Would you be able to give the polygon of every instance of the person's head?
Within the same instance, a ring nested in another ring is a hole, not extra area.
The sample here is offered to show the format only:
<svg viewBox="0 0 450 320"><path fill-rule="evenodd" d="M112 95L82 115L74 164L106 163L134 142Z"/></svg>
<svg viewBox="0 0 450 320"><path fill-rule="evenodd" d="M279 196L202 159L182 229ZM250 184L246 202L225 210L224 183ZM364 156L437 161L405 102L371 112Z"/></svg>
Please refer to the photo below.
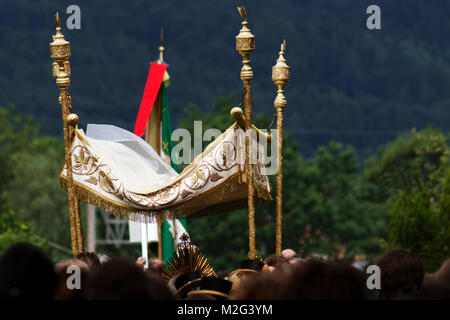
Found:
<svg viewBox="0 0 450 320"><path fill-rule="evenodd" d="M13 245L8 249L4 253L0 258L0 299L32 299L37 300L52 299L57 285L57 279L53 264L37 247L29 243L21 242Z"/></svg>
<svg viewBox="0 0 450 320"><path fill-rule="evenodd" d="M424 272L421 258L413 254L406 250L400 249L393 249L383 256L378 263L381 273L381 288L379 294L380 299L395 299L399 297L404 297L415 292L415 291L420 290L422 282L424 278Z"/></svg>
<svg viewBox="0 0 450 320"><path fill-rule="evenodd" d="M273 267L275 269L280 268L283 264L287 264L290 262L285 258L286 257L273 255L266 259L265 262L269 267Z"/></svg>
<svg viewBox="0 0 450 320"><path fill-rule="evenodd" d="M161 278L146 272L137 266L134 262L119 258L113 258L105 263L99 268L89 277L86 292L88 300L165 300L172 299L170 292Z"/></svg>
<svg viewBox="0 0 450 320"><path fill-rule="evenodd" d="M284 299L285 296L284 291L286 286L283 271L277 268L274 272L265 272L259 273L255 272L246 276L239 281L239 285L233 288L230 299L235 300L273 300Z"/></svg>
<svg viewBox="0 0 450 320"><path fill-rule="evenodd" d="M70 259L61 261L56 264L55 269L57 275L58 281L58 285L54 297L55 300L83 300L85 297L86 285L89 272L89 266L84 262L78 259Z"/></svg>
<svg viewBox="0 0 450 320"><path fill-rule="evenodd" d="M255 259L245 259L247 260L243 260L241 263L240 269L246 269L253 270L259 272L263 270L264 264L261 260Z"/></svg>
<svg viewBox="0 0 450 320"><path fill-rule="evenodd" d="M89 271L93 271L97 268L101 266L101 263L99 257L93 252L87 252L83 253L79 253L74 257L84 262L88 265L89 269Z"/></svg>
<svg viewBox="0 0 450 320"><path fill-rule="evenodd" d="M282 258L283 256L286 260L290 261L292 259L296 258L297 256L296 252L294 250L290 249L285 249L281 251Z"/></svg>
<svg viewBox="0 0 450 320"><path fill-rule="evenodd" d="M258 271L247 269L239 269L232 271L229 276L228 279L232 284L232 286L231 290L234 291L238 289L241 284L242 283L248 278L249 278L253 277L260 273L256 272Z"/></svg>
<svg viewBox="0 0 450 320"><path fill-rule="evenodd" d="M300 258L294 258L288 261L290 262L288 263L293 264L300 264L305 262L307 260Z"/></svg>
<svg viewBox="0 0 450 320"><path fill-rule="evenodd" d="M287 288L285 299L316 300L358 300L367 298L367 293L364 281L361 272L349 264L333 264L311 259L299 264L292 265L285 278Z"/></svg>
<svg viewBox="0 0 450 320"><path fill-rule="evenodd" d="M248 277L253 275L255 273L260 273L264 267L264 263L257 259L246 259L241 262L240 268L233 271L229 274L228 280L232 282L232 291L236 290L242 281Z"/></svg>
<svg viewBox="0 0 450 320"><path fill-rule="evenodd" d="M422 284L421 290L415 294L410 295L412 299L429 300L450 300L450 258L449 258L443 262L441 266L436 272L429 274L425 274Z"/></svg>

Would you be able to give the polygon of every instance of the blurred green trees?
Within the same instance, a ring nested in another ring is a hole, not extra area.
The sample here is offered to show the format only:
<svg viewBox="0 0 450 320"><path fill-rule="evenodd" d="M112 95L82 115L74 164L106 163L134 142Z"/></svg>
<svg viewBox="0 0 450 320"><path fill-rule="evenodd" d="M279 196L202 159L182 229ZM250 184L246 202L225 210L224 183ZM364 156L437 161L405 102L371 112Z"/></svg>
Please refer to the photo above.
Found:
<svg viewBox="0 0 450 320"><path fill-rule="evenodd" d="M379 202L387 202L389 209L389 225L390 229L388 241L385 246L386 249L398 247L405 248L423 258L425 270L429 272L435 271L450 254L450 182L449 159L450 151L447 144L447 138L437 129L430 127L420 131L413 130L408 134L402 136L385 147L380 148L378 155L369 159L366 163L365 179L373 182L377 187L373 200Z"/></svg>
<svg viewBox="0 0 450 320"><path fill-rule="evenodd" d="M0 107L0 199L2 226L0 242L1 248L5 248L14 242L26 240L39 244L53 242L64 247L70 247L70 243L66 193L59 187L59 173L61 169L64 155L64 147L62 139L48 136L39 136L39 126L30 118L24 117L22 113L13 107L8 109ZM46 245L47 252L58 257L60 256L50 247Z"/></svg>
<svg viewBox="0 0 450 320"><path fill-rule="evenodd" d="M5 251L13 244L19 242L28 242L38 246L45 249L48 249L47 242L33 234L30 229L30 223L21 221L19 220L10 207L4 204L0 204L0 256Z"/></svg>

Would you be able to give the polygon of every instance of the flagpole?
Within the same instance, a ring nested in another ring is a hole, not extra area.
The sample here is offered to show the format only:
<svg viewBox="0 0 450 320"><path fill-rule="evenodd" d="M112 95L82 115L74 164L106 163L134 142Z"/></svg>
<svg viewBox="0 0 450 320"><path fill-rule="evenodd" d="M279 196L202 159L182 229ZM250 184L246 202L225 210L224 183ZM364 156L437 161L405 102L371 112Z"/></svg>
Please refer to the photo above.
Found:
<svg viewBox="0 0 450 320"><path fill-rule="evenodd" d="M147 233L147 223L142 223L140 224L141 228L141 256L146 259L145 260L144 268L147 269L148 267L148 248L147 244L148 240Z"/></svg>
<svg viewBox="0 0 450 320"><path fill-rule="evenodd" d="M161 155L161 99L161 88L160 90L157 99L157 115L158 119L157 124L158 122L157 135L158 133L157 140L157 152L160 157ZM159 215L157 220L158 240L158 257L161 261L162 259L162 225L163 221L161 217ZM160 56L161 58L161 54L160 52ZM160 85L164 85L163 83ZM161 46L160 49L161 51Z"/></svg>
<svg viewBox="0 0 450 320"><path fill-rule="evenodd" d="M158 143L157 152L161 157L161 140L162 136L161 129L162 131L161 120L161 104L162 100L161 93L161 88L157 96L158 105L158 128L157 133L158 131L158 137L157 141ZM161 217L158 217L157 225L158 235L158 258L162 261L162 227L163 221ZM158 63L164 63L164 59L163 55L164 51L163 40L163 27L160 30L160 37L159 56ZM160 85L164 86L164 82Z"/></svg>

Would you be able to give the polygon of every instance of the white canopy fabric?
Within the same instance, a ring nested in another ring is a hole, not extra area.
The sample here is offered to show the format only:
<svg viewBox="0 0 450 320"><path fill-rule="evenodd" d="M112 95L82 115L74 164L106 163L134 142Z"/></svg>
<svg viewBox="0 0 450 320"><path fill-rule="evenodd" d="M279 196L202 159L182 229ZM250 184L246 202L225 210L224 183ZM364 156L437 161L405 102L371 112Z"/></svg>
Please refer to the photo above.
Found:
<svg viewBox="0 0 450 320"><path fill-rule="evenodd" d="M77 129L71 148L72 171L75 192L79 200L95 205L106 211L127 219L142 222L153 222L155 217L159 215L166 219L191 216L209 215L247 206L247 193L245 161L245 139L243 134L235 134L241 131L237 124L233 124L230 128L214 141L188 166L179 174L166 164L152 148L141 138L123 129L108 125L88 125L87 134ZM257 162L254 166L253 174L256 197L266 200L271 200L269 179L265 174L265 160L263 152L259 152ZM65 165L60 176L63 187L67 188L67 169Z"/></svg>

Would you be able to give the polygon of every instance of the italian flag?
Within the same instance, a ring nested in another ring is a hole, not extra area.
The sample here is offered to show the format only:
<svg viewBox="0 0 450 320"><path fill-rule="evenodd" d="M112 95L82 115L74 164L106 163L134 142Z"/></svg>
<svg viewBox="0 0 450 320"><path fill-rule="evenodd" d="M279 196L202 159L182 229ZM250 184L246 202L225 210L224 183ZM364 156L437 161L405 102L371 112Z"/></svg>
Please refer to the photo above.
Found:
<svg viewBox="0 0 450 320"><path fill-rule="evenodd" d="M171 139L172 130L169 105L167 99L166 91L169 81L169 76L166 70L167 64L159 62L151 63L143 96L134 129L134 133L139 136L145 135L146 140L160 155L163 160L178 172L178 168L173 162L170 156L173 146ZM162 252L158 255L167 263L180 240L179 239L182 234L188 232L186 219L175 219L170 221L163 221L161 225L161 244Z"/></svg>

